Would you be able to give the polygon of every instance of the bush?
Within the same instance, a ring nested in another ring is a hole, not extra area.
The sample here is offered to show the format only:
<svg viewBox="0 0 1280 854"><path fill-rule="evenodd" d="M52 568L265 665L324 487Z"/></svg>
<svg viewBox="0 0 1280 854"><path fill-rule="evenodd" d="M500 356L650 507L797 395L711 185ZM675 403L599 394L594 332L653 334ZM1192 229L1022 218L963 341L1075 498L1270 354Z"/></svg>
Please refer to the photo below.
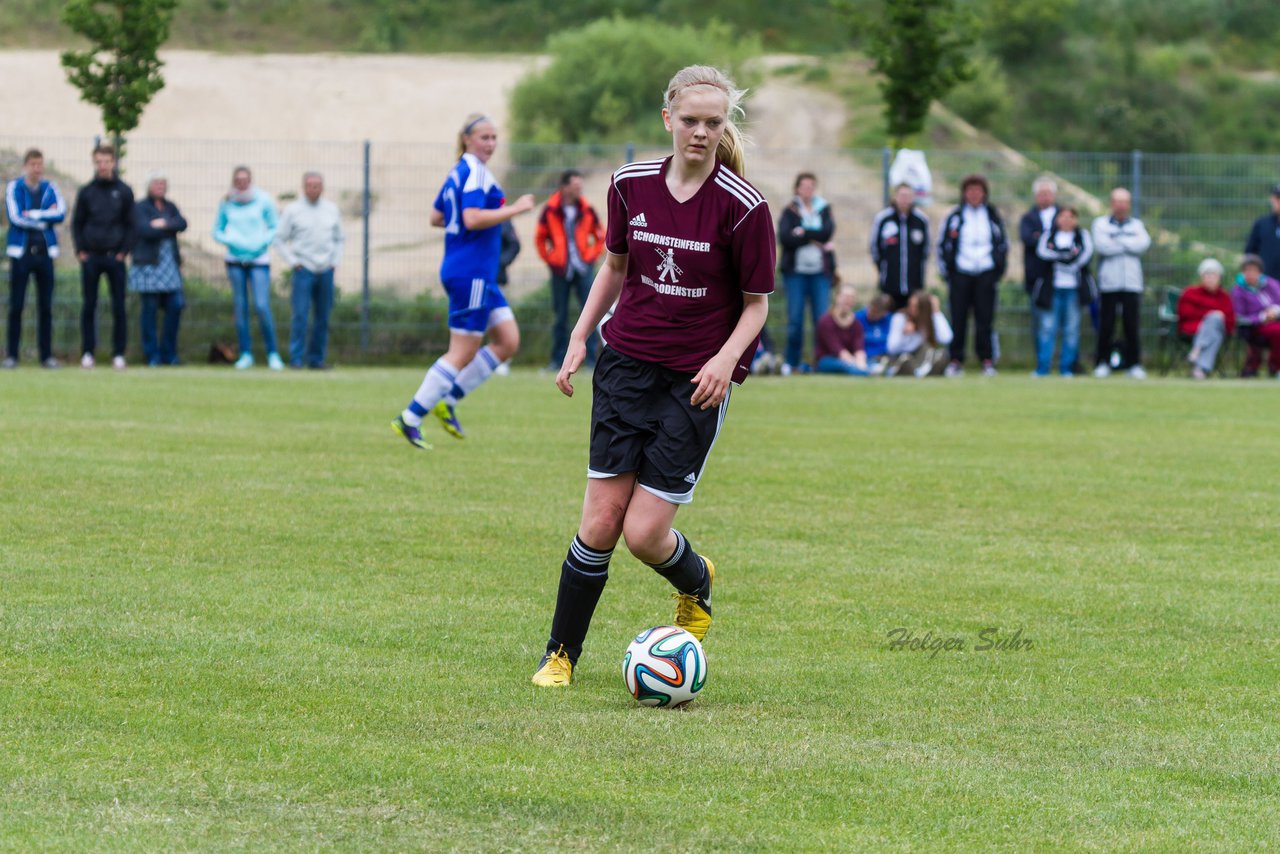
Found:
<svg viewBox="0 0 1280 854"><path fill-rule="evenodd" d="M761 51L758 37L740 38L727 26L714 21L703 29L612 17L552 37L548 42L551 65L519 82L512 96L513 134L518 142L546 143L619 142L658 143L668 137L657 117L666 85L677 70L691 64L713 64L723 69L742 86L748 85L743 62Z"/></svg>

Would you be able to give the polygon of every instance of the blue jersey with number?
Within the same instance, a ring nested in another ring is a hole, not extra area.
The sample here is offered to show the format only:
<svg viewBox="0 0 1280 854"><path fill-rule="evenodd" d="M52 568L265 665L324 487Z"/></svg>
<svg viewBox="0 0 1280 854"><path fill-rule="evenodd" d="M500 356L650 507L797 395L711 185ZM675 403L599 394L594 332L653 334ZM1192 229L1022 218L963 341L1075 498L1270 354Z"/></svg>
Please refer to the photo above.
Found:
<svg viewBox="0 0 1280 854"><path fill-rule="evenodd" d="M505 203L504 193L487 167L471 153L463 155L444 183L433 205L443 215L445 223L445 251L440 273L442 280L467 279L482 279L486 282L496 282L500 255L501 225L478 230L468 230L463 222L462 211L467 208L496 209Z"/></svg>

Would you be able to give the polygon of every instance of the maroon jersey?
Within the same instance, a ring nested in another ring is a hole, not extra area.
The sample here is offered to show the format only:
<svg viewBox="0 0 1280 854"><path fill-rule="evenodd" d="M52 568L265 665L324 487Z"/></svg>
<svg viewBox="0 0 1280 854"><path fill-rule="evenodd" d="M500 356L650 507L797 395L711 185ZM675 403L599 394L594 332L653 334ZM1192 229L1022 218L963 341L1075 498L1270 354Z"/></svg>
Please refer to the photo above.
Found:
<svg viewBox="0 0 1280 854"><path fill-rule="evenodd" d="M765 199L748 183L720 163L692 198L681 204L671 196L664 179L672 157L628 164L614 173L608 193L608 223L605 247L613 254L628 255L626 275L616 311L601 331L606 343L626 356L679 371L696 372L723 347L735 328L742 311L743 293L768 294L774 291L775 240L772 220ZM739 384L747 377L756 342L738 359L732 379Z"/></svg>

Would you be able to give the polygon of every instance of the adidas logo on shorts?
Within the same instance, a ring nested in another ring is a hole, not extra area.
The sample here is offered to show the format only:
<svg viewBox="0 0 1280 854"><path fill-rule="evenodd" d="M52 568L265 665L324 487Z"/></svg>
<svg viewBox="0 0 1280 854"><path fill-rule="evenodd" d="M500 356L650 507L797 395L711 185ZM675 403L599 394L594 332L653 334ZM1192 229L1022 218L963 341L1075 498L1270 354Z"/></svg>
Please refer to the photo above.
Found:
<svg viewBox="0 0 1280 854"><path fill-rule="evenodd" d="M695 474L691 473L684 478L685 482L696 485L697 480Z"/></svg>
<svg viewBox="0 0 1280 854"><path fill-rule="evenodd" d="M642 211L630 220L629 225L641 227L647 227L647 222L644 214Z"/></svg>

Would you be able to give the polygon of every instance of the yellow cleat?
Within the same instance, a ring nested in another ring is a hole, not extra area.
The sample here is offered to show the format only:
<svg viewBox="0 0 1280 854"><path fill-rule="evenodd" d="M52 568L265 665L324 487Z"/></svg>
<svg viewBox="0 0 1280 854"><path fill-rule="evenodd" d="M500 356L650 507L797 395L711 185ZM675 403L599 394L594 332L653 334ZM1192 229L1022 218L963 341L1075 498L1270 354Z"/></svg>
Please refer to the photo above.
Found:
<svg viewBox="0 0 1280 854"><path fill-rule="evenodd" d="M676 601L676 612L675 625L687 631L699 640L703 640L711 624L711 590L715 577L715 568L711 560L703 556L703 560L706 566L708 575L707 590L705 599L697 594L678 593L672 594Z"/></svg>
<svg viewBox="0 0 1280 854"><path fill-rule="evenodd" d="M462 440L465 436L465 432L458 421L455 408L441 399L432 409L432 413L440 422L445 431L455 438Z"/></svg>
<svg viewBox="0 0 1280 854"><path fill-rule="evenodd" d="M572 678L573 664L561 646L558 650L552 653L547 653L543 658L539 668L533 676L531 681L535 686L546 687L565 687L570 685Z"/></svg>

